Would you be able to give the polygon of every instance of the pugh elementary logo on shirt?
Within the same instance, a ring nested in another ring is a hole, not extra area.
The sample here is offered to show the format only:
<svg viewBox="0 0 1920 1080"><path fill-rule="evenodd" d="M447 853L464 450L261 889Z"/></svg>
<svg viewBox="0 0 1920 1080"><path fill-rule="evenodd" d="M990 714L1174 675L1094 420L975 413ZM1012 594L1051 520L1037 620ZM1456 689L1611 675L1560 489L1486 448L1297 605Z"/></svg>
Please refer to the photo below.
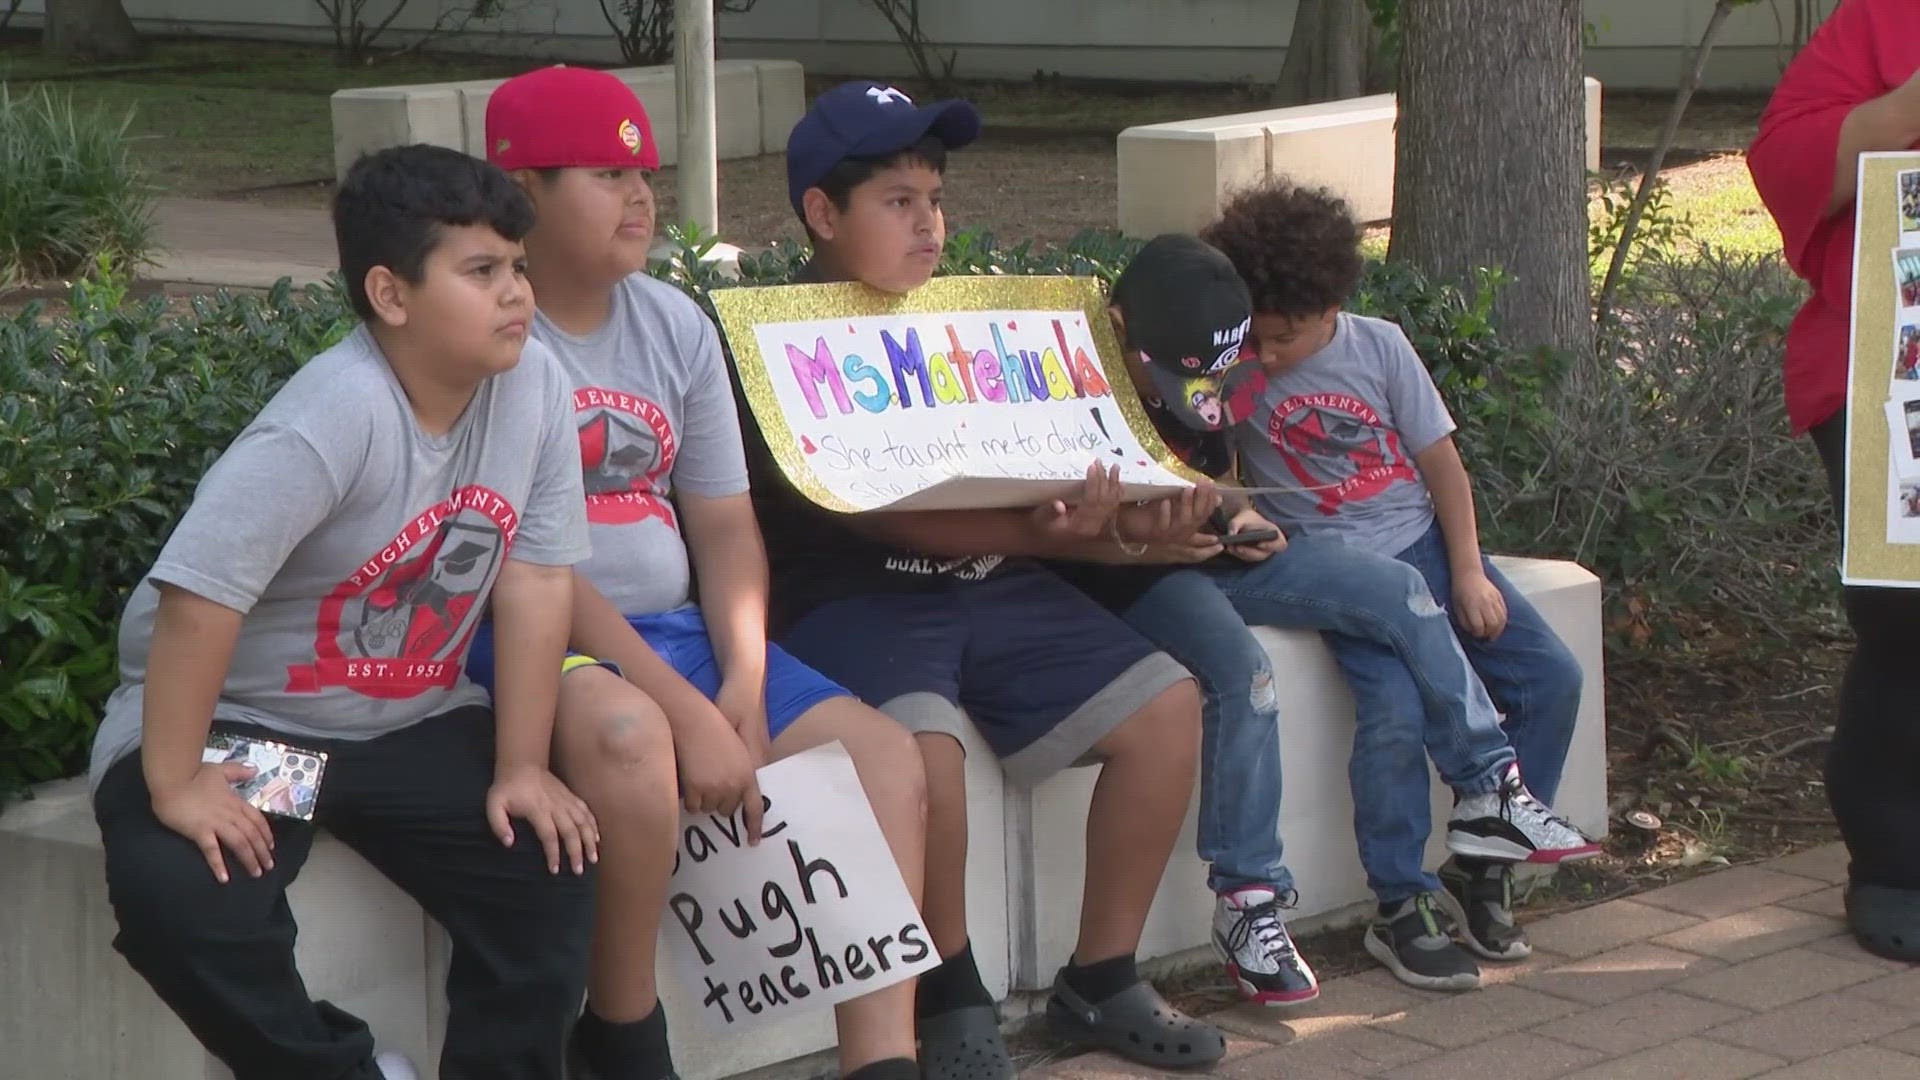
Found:
<svg viewBox="0 0 1920 1080"><path fill-rule="evenodd" d="M677 530L677 518L668 499L671 493L670 475L678 449L671 421L660 405L639 395L589 386L574 391L574 404L580 441L588 520L594 524L632 524L654 518Z"/></svg>
<svg viewBox="0 0 1920 1080"><path fill-rule="evenodd" d="M516 511L504 497L481 485L468 485L419 515L324 598L318 610L314 663L288 667L287 693L316 693L331 687L347 687L364 696L383 699L409 699L434 688L453 688L462 670L459 660L482 617L484 601L510 549L519 523Z"/></svg>
<svg viewBox="0 0 1920 1080"><path fill-rule="evenodd" d="M1282 400L1270 415L1266 436L1291 474L1317 498L1319 512L1330 516L1338 513L1342 506L1374 497L1398 481L1419 482L1419 478L1397 435L1365 401L1344 393L1300 394Z"/></svg>

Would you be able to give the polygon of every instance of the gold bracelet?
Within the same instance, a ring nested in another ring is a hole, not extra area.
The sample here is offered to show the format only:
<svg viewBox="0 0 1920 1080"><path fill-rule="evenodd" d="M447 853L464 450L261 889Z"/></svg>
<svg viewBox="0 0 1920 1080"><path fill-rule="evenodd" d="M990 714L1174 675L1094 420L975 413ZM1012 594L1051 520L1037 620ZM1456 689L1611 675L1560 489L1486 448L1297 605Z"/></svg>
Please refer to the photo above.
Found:
<svg viewBox="0 0 1920 1080"><path fill-rule="evenodd" d="M1110 521L1110 534L1119 549L1128 556L1136 557L1146 553L1149 547L1146 543L1131 545L1121 536L1119 528L1119 519L1116 514Z"/></svg>

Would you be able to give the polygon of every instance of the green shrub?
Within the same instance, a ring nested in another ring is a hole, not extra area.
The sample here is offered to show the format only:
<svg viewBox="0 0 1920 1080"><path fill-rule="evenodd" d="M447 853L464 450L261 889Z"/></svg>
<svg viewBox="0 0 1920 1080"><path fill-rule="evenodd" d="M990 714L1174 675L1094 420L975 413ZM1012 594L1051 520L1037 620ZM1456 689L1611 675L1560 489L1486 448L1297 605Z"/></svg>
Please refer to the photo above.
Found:
<svg viewBox="0 0 1920 1080"><path fill-rule="evenodd" d="M110 275L74 286L67 310L52 318L38 304L0 323L0 537L0 729L0 800L22 785L78 770L101 704L116 682L112 631L128 591L150 564L204 470L298 365L336 340L354 323L343 298L332 288L295 293L283 283L268 295L197 298L185 314L170 314L162 297L132 303Z"/></svg>
<svg viewBox="0 0 1920 1080"><path fill-rule="evenodd" d="M1483 539L1491 548L1575 559L1602 575L1617 614L1631 617L1634 641L1663 640L1678 630L1677 616L1728 617L1777 632L1783 639L1832 620L1837 533L1822 472L1808 440L1790 438L1780 371L1780 344L1806 292L1778 257L1702 251L1697 256L1652 252L1622 286L1615 324L1599 343L1599 363L1561 370L1529 407L1539 411L1498 430L1484 423L1464 450L1480 498Z"/></svg>
<svg viewBox="0 0 1920 1080"><path fill-rule="evenodd" d="M17 94L0 82L0 214L0 289L26 278L70 275L104 255L128 267L144 261L154 246L153 193L128 151L127 132L132 116L77 108L70 97L42 89Z"/></svg>

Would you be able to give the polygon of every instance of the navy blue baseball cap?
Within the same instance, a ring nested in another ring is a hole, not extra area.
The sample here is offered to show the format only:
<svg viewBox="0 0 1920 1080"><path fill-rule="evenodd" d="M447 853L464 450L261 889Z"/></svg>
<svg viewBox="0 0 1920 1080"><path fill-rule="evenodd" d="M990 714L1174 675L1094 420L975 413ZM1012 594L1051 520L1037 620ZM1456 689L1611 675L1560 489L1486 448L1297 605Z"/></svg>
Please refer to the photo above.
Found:
<svg viewBox="0 0 1920 1080"><path fill-rule="evenodd" d="M905 150L931 135L950 150L970 144L981 132L981 117L972 103L955 99L920 107L899 89L870 81L844 83L820 95L789 135L786 158L791 203L797 212L802 207L804 191L816 186L839 162L852 158L880 158Z"/></svg>

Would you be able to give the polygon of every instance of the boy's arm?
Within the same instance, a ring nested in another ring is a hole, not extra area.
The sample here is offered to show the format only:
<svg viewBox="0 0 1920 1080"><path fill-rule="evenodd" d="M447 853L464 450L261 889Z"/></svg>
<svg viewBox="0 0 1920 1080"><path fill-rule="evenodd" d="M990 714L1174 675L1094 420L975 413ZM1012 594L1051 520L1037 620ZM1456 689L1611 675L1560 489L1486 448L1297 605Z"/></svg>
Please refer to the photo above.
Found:
<svg viewBox="0 0 1920 1080"><path fill-rule="evenodd" d="M716 702L760 764L770 756L765 706L766 632L769 580L766 554L750 495L743 493L715 498L685 494L678 501L699 591L699 603L723 678Z"/></svg>
<svg viewBox="0 0 1920 1080"><path fill-rule="evenodd" d="M150 571L146 585L157 592L143 691L141 765L155 817L200 848L217 880L230 880L221 847L233 852L253 877L272 867L273 836L264 816L234 793L231 783L251 777L253 769L236 763L202 764L201 758L245 618L302 541L332 513L342 497L338 475L350 475L360 467L354 449L364 441L349 420L324 429L340 439L322 449L289 425L258 421L242 432L202 478L193 500Z"/></svg>
<svg viewBox="0 0 1920 1080"><path fill-rule="evenodd" d="M544 346L529 340L507 386L536 398L544 410L530 483L508 560L495 580L489 599L495 627L496 671L493 697L496 747L495 776L486 798L487 819L503 845L515 843L511 818L525 818L542 844L551 873L558 873L563 842L575 873L584 873L584 862L597 860L598 829L590 811L551 771L551 749L563 660L572 626L573 566L591 555L578 438L574 423L570 380Z"/></svg>
<svg viewBox="0 0 1920 1080"><path fill-rule="evenodd" d="M497 641L511 644L497 650L494 693L496 757L494 782L487 796L487 816L502 844L513 844L512 817L528 821L544 849L550 872L558 873L562 846L576 875L584 872L585 861L597 861L597 831L590 811L550 771L550 756L561 669L571 626L573 568L509 560L501 570L490 597Z"/></svg>
<svg viewBox="0 0 1920 1080"><path fill-rule="evenodd" d="M1408 449L1429 491L1446 546L1452 579L1452 609L1455 621L1472 635L1488 640L1499 635L1506 623L1505 602L1486 574L1479 546L1471 484L1451 435L1457 428L1427 368L1399 328L1378 324L1386 330L1383 380L1393 427L1402 445Z"/></svg>
<svg viewBox="0 0 1920 1080"><path fill-rule="evenodd" d="M230 881L221 848L232 850L250 875L257 878L272 867L273 834L263 814L238 796L231 785L252 775L251 767L238 764L202 764L201 757L244 616L239 612L174 586L154 584L159 593L143 691L141 765L156 818L200 848L218 882Z"/></svg>
<svg viewBox="0 0 1920 1080"><path fill-rule="evenodd" d="M1446 545L1452 581L1455 619L1474 636L1487 639L1497 637L1506 624L1504 599L1485 573L1477 532L1477 524L1470 479L1451 436L1447 436L1415 455L1415 462L1431 494L1436 515Z"/></svg>
<svg viewBox="0 0 1920 1080"><path fill-rule="evenodd" d="M879 512L848 516L847 525L875 539L926 555L950 557L993 555L1115 563L1138 563L1140 545L1179 546L1195 539L1222 498L1211 484L1198 485L1176 495L1142 504L1118 507L1120 487L1117 478L1096 468L1089 471L1082 498L1072 507L1060 501L1031 510L997 509Z"/></svg>
<svg viewBox="0 0 1920 1080"><path fill-rule="evenodd" d="M688 302L686 331L692 338L687 389L683 399L683 441L671 476L700 599L700 606L723 678L716 704L732 723L761 764L770 754L764 703L768 577L766 554L751 501L742 424L714 324Z"/></svg>

